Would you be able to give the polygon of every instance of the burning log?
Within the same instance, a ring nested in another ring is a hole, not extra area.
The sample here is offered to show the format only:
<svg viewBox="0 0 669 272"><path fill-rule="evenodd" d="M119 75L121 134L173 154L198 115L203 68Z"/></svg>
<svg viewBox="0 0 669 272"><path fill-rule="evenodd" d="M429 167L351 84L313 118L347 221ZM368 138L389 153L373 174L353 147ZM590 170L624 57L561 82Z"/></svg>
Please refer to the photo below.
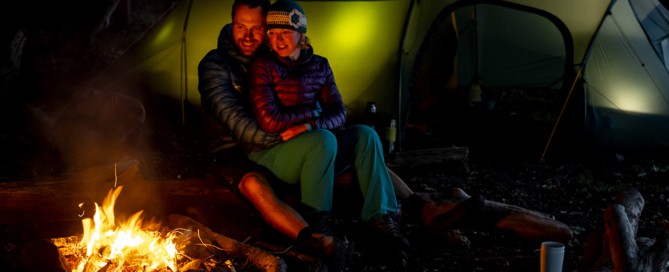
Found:
<svg viewBox="0 0 669 272"><path fill-rule="evenodd" d="M669 229L665 226L664 230L656 240L645 237L636 237L641 213L644 207L644 198L637 190L628 190L620 193L609 207L605 211L603 216L605 227L604 233L596 233L591 236L586 246L586 253L584 257L585 268L589 271L633 271L637 272L656 271L665 271L669 260Z"/></svg>
<svg viewBox="0 0 669 272"><path fill-rule="evenodd" d="M169 216L169 224L175 228L181 228L197 230L199 231L200 236L207 240L212 240L216 242L221 249L231 256L246 259L255 266L263 271L287 271L287 266L283 259L261 249L238 241L215 232L189 217L174 214Z"/></svg>
<svg viewBox="0 0 669 272"><path fill-rule="evenodd" d="M287 257L295 260L302 263L311 264L316 264L316 266L321 266L324 264L320 264L318 259L312 256L304 254L290 248L287 251L286 248L281 245L276 244L263 241L258 241L254 243L259 247L273 252L280 252Z"/></svg>

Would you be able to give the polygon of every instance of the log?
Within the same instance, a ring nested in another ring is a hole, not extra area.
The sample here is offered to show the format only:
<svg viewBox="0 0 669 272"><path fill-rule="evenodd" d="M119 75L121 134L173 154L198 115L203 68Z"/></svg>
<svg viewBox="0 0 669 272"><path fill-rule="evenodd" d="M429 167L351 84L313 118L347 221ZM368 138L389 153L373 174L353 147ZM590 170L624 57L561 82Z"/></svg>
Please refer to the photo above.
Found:
<svg viewBox="0 0 669 272"><path fill-rule="evenodd" d="M597 252L596 246L600 245L599 251L601 254L595 263L594 257L591 253L584 258L585 267L592 271L629 271L640 272L665 271L669 260L669 234L667 228L664 228L657 240L645 237L636 237L644 204L644 200L641 194L635 190L627 190L618 194L613 203L606 208L603 216L605 229L603 234L599 234L600 240L593 239L586 244L587 252Z"/></svg>
<svg viewBox="0 0 669 272"><path fill-rule="evenodd" d="M6 234L9 240L15 238L16 234L37 235L44 238L50 238L77 235L82 233L81 221L83 217L91 216L95 213L93 202L101 203L108 191L116 186L124 186L123 193L119 195L114 212L120 215L129 215L141 210L146 218L164 219L170 214L186 214L215 230L224 229L227 234L236 239L241 239L261 233L264 226L261 220L251 216L256 212L254 208L242 199L225 184L206 178L193 178L177 180L152 180L144 178L139 171L139 162L131 159L119 162L117 166L118 175L115 175L115 165L103 165L91 167L62 178L45 180L6 182L0 183L0 225L5 232L0 233L2 239ZM78 207L79 203L85 203L83 210Z"/></svg>
<svg viewBox="0 0 669 272"><path fill-rule="evenodd" d="M633 230L636 226L632 226L625 212L625 207L617 204L613 204L606 209L604 215L606 238L609 242L609 247L611 259L613 267L615 272L632 271L632 267L636 267L638 261L637 256L638 251Z"/></svg>
<svg viewBox="0 0 669 272"><path fill-rule="evenodd" d="M665 230L652 246L648 249L640 260L636 271L666 271L666 268L669 262L669 234L665 228Z"/></svg>
<svg viewBox="0 0 669 272"><path fill-rule="evenodd" d="M584 248L583 267L590 268L599 267L603 267L602 259L604 262L609 259L608 250L602 250L604 249L608 249L608 246L603 246L607 240L603 238L602 233L594 232L590 233L586 240Z"/></svg>
<svg viewBox="0 0 669 272"><path fill-rule="evenodd" d="M454 173L469 173L469 163L468 159L469 151L468 147L455 147L433 148L420 150L397 152L392 159L387 160L387 164L389 168L398 169L406 167L413 169L434 169L434 165L438 165L442 169Z"/></svg>
<svg viewBox="0 0 669 272"><path fill-rule="evenodd" d="M454 188L447 194L422 194L423 198L428 200L428 207L424 210L423 217L428 226L434 226L438 225L442 228L468 228L486 231L498 231L512 233L524 239L532 241L556 241L564 243L568 242L573 236L572 232L567 225L554 219L547 215L540 212L517 206L484 199L478 196L473 198L460 188Z"/></svg>
<svg viewBox="0 0 669 272"><path fill-rule="evenodd" d="M65 259L59 252L57 247L52 243L44 239L32 239L19 244L3 244L3 249L2 253L3 261L3 271L64 271L71 271Z"/></svg>
<svg viewBox="0 0 669 272"><path fill-rule="evenodd" d="M624 207L624 211L630 225L630 230L631 234L635 236L637 235L638 227L640 221L640 217L645 204L644 198L638 191L634 190L628 190L620 193L617 196L614 200L614 204L622 205Z"/></svg>
<svg viewBox="0 0 669 272"><path fill-rule="evenodd" d="M247 244L242 243L236 240L215 232L203 225L187 216L173 214L169 216L168 220L173 228L181 228L195 230L206 240L214 240L222 250L230 256L247 260L260 270L271 272L284 272L287 270L287 266L283 259L261 249Z"/></svg>
<svg viewBox="0 0 669 272"><path fill-rule="evenodd" d="M262 241L254 243L261 248L274 252L284 252L285 255L298 261L306 263L316 263L320 261L312 256L303 254L290 249L286 250L286 248L275 244L269 243Z"/></svg>
<svg viewBox="0 0 669 272"><path fill-rule="evenodd" d="M644 199L638 191L634 190L628 190L618 194L613 203L604 211L605 237L608 242L613 271L631 271L638 266L639 260L639 250L636 241L636 236L641 213L644 206Z"/></svg>
<svg viewBox="0 0 669 272"><path fill-rule="evenodd" d="M552 218L546 214L540 212L517 206L493 201L486 200L482 210L482 218L490 218L490 224L494 224L494 229L513 233L520 237L534 241L557 241L565 244L570 241L573 236L571 229L565 224Z"/></svg>
<svg viewBox="0 0 669 272"><path fill-rule="evenodd" d="M586 252L591 252L584 257L584 264L595 269L607 269L606 266L613 260L618 263L613 265L625 270L623 267L630 269L636 265L630 264L629 262L637 262L638 242L634 241L637 233L640 215L644 205L643 197L635 190L620 192L612 204L604 211L605 233L596 233L592 234L593 240L586 242Z"/></svg>

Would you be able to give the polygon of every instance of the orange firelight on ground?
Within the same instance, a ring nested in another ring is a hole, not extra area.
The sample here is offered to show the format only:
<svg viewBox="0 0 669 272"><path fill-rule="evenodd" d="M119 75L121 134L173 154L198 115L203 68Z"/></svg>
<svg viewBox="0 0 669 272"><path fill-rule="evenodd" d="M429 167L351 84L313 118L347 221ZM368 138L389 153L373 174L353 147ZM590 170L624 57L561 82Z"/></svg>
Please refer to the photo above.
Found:
<svg viewBox="0 0 669 272"><path fill-rule="evenodd" d="M86 248L86 253L79 263L74 271L98 271L102 269L109 271L149 271L166 270L177 271L176 267L178 251L174 242L175 236L173 231L164 238L159 231L149 231L142 227L141 211L134 214L125 222L115 222L114 208L116 200L122 189L122 185L114 189L110 190L101 207L95 202L96 211L93 219L87 218L82 220L84 234L78 246Z"/></svg>

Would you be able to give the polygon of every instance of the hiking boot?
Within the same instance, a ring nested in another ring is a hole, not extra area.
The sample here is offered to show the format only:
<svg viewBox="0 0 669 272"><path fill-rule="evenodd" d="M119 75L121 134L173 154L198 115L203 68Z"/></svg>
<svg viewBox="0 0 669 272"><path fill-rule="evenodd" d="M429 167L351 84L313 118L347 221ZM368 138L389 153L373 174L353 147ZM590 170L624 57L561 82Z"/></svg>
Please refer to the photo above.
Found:
<svg viewBox="0 0 669 272"><path fill-rule="evenodd" d="M300 237L297 245L307 250L312 254L323 259L324 263L330 267L335 271L343 271L347 267L353 253L353 245L348 240L335 237L330 235L315 232L311 232L307 237Z"/></svg>
<svg viewBox="0 0 669 272"><path fill-rule="evenodd" d="M337 250L337 246L342 242L337 238L330 235L314 232L309 235L308 237L302 238L298 241L298 245L303 248L305 248L308 252L315 256L322 257L331 255Z"/></svg>
<svg viewBox="0 0 669 272"><path fill-rule="evenodd" d="M410 246L409 247L409 242L401 232L399 222L394 219L392 215L386 214L370 222L372 229L388 241L390 242L390 245L394 246L401 250L408 250Z"/></svg>
<svg viewBox="0 0 669 272"><path fill-rule="evenodd" d="M330 216L324 215L323 216L315 217L316 218L311 218L307 221L309 225L313 228L314 232L324 234L331 236L334 236L334 233L330 225L331 225L331 221L329 217Z"/></svg>
<svg viewBox="0 0 669 272"><path fill-rule="evenodd" d="M423 224L422 215L424 208L429 202L420 196L414 193L405 199L401 200L400 207L400 212L402 221L408 224Z"/></svg>
<svg viewBox="0 0 669 272"><path fill-rule="evenodd" d="M320 233L329 235L334 236L333 232L330 226L331 222L328 212L320 211L314 211L308 210L309 208L301 208L306 211L299 212L300 213L309 226L312 232Z"/></svg>

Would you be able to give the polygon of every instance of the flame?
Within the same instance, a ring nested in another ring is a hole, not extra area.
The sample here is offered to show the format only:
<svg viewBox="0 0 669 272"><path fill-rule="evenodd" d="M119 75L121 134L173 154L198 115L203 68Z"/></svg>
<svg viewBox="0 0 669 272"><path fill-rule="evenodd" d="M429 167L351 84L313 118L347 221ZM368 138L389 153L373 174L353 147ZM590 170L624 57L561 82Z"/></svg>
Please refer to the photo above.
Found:
<svg viewBox="0 0 669 272"><path fill-rule="evenodd" d="M164 238L159 231L149 231L142 228L142 210L134 214L125 222L115 223L114 208L116 200L122 189L122 185L109 191L101 207L95 202L96 211L92 219L86 218L82 220L84 234L78 245L86 248L86 253L79 263L74 271L97 271L101 270L112 271L121 271L136 270L147 271L166 270L177 271L176 267L178 251L174 242L176 237L175 232L171 232Z"/></svg>

